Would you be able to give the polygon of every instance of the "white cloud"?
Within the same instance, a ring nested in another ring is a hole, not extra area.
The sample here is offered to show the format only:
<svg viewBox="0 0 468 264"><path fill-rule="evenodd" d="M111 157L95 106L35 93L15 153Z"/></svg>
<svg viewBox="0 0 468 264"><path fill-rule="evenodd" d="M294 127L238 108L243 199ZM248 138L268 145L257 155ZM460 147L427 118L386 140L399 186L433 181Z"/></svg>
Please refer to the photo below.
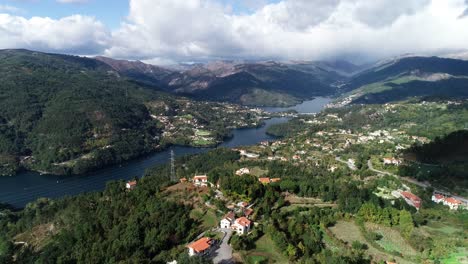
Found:
<svg viewBox="0 0 468 264"><path fill-rule="evenodd" d="M355 0L285 0L272 4L264 5L251 14L233 14L218 2L211 0L130 0L130 12L128 18L119 30L113 32L113 45L106 50L106 54L112 56L150 59L154 57L180 60L240 57L294 59L320 59L343 56L364 56L368 58L377 58L411 52L433 52L450 49L464 49L468 40L467 20L457 19L465 8L463 0Z"/></svg>
<svg viewBox="0 0 468 264"><path fill-rule="evenodd" d="M109 34L104 25L93 18L79 15L75 15L62 18L57 20L45 17L34 17L27 19L23 17L6 14L0 14L0 48L25 48L46 51L52 51L83 54L97 54L102 52L105 47L109 44Z"/></svg>
<svg viewBox="0 0 468 264"><path fill-rule="evenodd" d="M78 53L101 53L108 56L157 62L178 61L190 61L225 58L294 59L310 60L343 57L374 59L406 53L432 53L441 51L466 49L468 41L468 16L460 16L468 8L464 0L284 0L266 5L264 0L253 6L248 14L235 14L230 7L223 4L218 0L129 0L129 15L119 28L109 33L103 24L93 18L82 16L74 16L55 20L47 18L36 18L26 19L18 16L0 15L0 47L21 47Z"/></svg>

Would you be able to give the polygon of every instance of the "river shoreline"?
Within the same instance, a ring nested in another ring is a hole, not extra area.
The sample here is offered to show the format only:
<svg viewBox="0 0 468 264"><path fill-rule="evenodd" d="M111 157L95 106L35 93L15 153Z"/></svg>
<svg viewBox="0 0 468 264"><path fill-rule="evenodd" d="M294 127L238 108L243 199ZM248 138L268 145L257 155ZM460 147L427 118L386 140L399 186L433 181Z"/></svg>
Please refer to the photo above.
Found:
<svg viewBox="0 0 468 264"><path fill-rule="evenodd" d="M12 177L0 177L0 203L6 203L18 208L24 207L28 203L36 200L41 197L54 198L66 196L71 196L86 192L99 191L104 189L108 181L119 180L129 180L135 177L139 177L143 176L146 169L161 164L169 162L172 150L175 154L175 157L197 154L208 151L217 147L235 148L242 146L254 145L262 141L278 139L277 138L266 134L267 128L272 125L287 122L290 117L274 117L263 121L264 125L260 127L234 129L231 137L214 147L192 147L172 145L161 151L155 152L115 165L99 169L95 171L71 176L69 175L53 175L47 174L41 175L36 172L24 171ZM314 111L319 112L332 99L328 98L317 98L309 102L311 107L308 112Z"/></svg>

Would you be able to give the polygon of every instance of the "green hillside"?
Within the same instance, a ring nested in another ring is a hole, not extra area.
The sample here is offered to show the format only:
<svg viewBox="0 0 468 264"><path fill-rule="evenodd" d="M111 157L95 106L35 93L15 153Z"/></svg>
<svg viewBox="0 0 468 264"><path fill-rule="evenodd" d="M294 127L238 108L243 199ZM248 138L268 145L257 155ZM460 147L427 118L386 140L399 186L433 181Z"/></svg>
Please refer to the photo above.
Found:
<svg viewBox="0 0 468 264"><path fill-rule="evenodd" d="M10 174L18 169L21 156L23 165L29 168L57 173L80 173L92 167L99 167L111 163L126 160L151 150L158 132L143 101L164 96L152 90L142 88L116 76L107 65L96 60L71 56L48 54L23 50L1 50L0 55L0 122L0 157L3 165L2 174Z"/></svg>
<svg viewBox="0 0 468 264"><path fill-rule="evenodd" d="M351 78L343 90L352 91L347 95L352 97L352 102L359 104L384 103L407 100L414 98L427 100L442 99L462 99L468 97L468 62L463 60L447 59L435 57L410 57L391 61L383 64L379 64L374 67Z"/></svg>

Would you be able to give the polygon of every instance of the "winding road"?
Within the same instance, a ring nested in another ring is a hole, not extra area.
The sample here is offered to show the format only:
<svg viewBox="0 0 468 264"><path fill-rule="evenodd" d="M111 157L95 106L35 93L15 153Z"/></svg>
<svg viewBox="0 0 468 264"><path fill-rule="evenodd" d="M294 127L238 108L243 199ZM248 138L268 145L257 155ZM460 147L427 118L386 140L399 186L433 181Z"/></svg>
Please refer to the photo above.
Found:
<svg viewBox="0 0 468 264"><path fill-rule="evenodd" d="M416 185L425 189L429 187L433 187L435 192L440 193L447 196L451 196L455 198L456 199L463 201L464 203L468 203L468 199L464 197L452 194L449 192L438 189L436 189L429 183L425 182L421 182L411 178L406 177L402 177L391 173L375 169L373 166L372 161L369 159L367 163L369 170L380 174L387 175L394 177L399 179Z"/></svg>

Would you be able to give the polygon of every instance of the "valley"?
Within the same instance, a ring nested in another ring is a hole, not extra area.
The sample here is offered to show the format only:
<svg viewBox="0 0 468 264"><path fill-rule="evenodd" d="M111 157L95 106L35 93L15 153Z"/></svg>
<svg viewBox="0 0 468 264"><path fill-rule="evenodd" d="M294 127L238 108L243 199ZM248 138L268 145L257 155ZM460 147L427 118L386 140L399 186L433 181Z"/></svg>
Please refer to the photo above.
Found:
<svg viewBox="0 0 468 264"><path fill-rule="evenodd" d="M466 220L468 202L466 132L468 121L464 61L430 58L402 58L361 70L339 62L335 70L331 64L303 62L216 63L190 66L179 71L136 62L95 59L20 51L4 51L2 67L7 73L0 87L5 93L1 124L1 149L2 173L19 175L0 178L0 240L0 257L25 262L50 260L54 262L119 262L131 255L136 262L166 263L175 260L181 263L206 263L226 261L244 263L435 263L464 262L467 245ZM304 79L312 72L322 81L326 91ZM199 244L207 242L207 252L193 254ZM10 90L14 83L27 84L17 91ZM27 100L32 106L26 113L21 100ZM312 88L305 93L295 81ZM354 71L345 75L341 66ZM26 74L16 75L19 68Z"/></svg>

